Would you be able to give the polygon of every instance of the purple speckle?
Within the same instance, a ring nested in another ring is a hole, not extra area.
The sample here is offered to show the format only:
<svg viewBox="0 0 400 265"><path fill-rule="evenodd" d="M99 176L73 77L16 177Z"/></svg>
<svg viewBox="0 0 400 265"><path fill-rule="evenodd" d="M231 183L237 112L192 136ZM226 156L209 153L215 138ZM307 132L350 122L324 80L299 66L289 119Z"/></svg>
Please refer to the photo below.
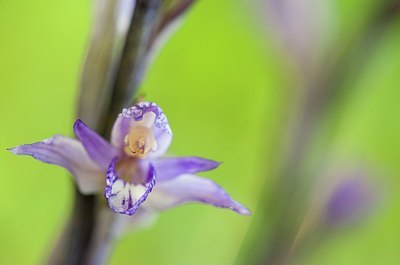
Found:
<svg viewBox="0 0 400 265"><path fill-rule="evenodd" d="M135 186L135 184L127 182L119 178L117 174L116 169L117 158L115 158L109 166L107 171L106 186L105 190L104 195L108 202L111 209L115 212L129 215L133 215L151 192L155 183L155 179L156 175L154 167L150 164L148 172L146 177L147 183L143 184L145 188L145 192L141 197L136 200L132 197L130 189L126 195L121 190L113 193L112 189L114 184L118 181L123 181L124 188L128 185L131 187Z"/></svg>
<svg viewBox="0 0 400 265"><path fill-rule="evenodd" d="M165 114L164 114L162 110L159 106L154 103L148 102L141 102L133 106L128 109L123 109L120 115L123 117L128 118L135 119L133 120L138 121L142 119L144 114L151 111L151 112L155 113L156 117L154 125L158 128L167 133L172 134L172 132Z"/></svg>
<svg viewBox="0 0 400 265"><path fill-rule="evenodd" d="M142 109L136 108L132 110L132 113L135 118L143 117L142 116L143 112Z"/></svg>

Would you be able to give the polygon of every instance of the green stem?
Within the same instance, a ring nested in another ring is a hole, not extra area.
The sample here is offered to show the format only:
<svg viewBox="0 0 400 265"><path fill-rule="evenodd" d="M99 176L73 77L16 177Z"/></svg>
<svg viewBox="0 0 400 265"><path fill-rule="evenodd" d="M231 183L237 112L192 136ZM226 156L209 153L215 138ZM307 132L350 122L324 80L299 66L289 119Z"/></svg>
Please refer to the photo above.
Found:
<svg viewBox="0 0 400 265"><path fill-rule="evenodd" d="M323 163L324 153L328 146L330 138L333 134L324 135L322 143L318 147L319 160L305 173L305 165L310 153L315 151L314 140L318 139L324 119L330 116L338 107L344 104L350 91L344 89L343 83L354 80L354 73L349 70L357 62L357 73L360 73L382 38L384 32L400 14L400 1L396 0L386 1L383 6L365 27L361 34L357 36L340 52L333 58L329 67L325 67L317 80L308 80L309 86L306 90L308 94L298 98L296 103L301 111L293 112L297 124L290 130L285 130L293 132L283 145L287 149L283 150L284 156L277 171L277 181L271 194L266 194L261 198L262 202L258 208L251 227L236 263L240 265L245 264L255 265L262 264L288 264L291 260L293 253L291 249L292 244L304 215L304 211L307 207L307 202L313 175L318 168L318 163ZM330 127L333 132L339 116L335 118ZM349 72L353 73L352 77L348 76ZM347 88L352 86L347 84ZM307 187L303 184L307 182Z"/></svg>
<svg viewBox="0 0 400 265"><path fill-rule="evenodd" d="M161 0L137 0L131 21L124 48L119 60L111 57L115 55L111 50L113 46L109 39L116 35L111 26L106 38L101 38L97 33L96 38L100 37L103 42L96 51L89 51L83 74L79 101L78 116L84 119L89 125L102 135L108 137L111 131L113 123L121 109L129 103L137 91L138 86L142 80L145 68L147 53L151 35L158 20L161 8ZM108 209L104 213L104 198L100 196L86 196L81 194L75 186L75 198L70 219L47 262L50 265L73 265L80 264L84 265L105 264L112 249L114 241L118 235L119 218ZM106 81L115 85L104 85L105 78L101 77L95 82L91 78L97 78L96 73L106 74L115 70L109 68L118 67L112 81ZM105 54L105 64L97 68L95 64L97 56ZM111 23L115 23L115 16L112 15L103 19L109 19ZM107 62L114 66L106 65ZM108 26L105 22L102 26ZM115 0L113 5L115 9Z"/></svg>

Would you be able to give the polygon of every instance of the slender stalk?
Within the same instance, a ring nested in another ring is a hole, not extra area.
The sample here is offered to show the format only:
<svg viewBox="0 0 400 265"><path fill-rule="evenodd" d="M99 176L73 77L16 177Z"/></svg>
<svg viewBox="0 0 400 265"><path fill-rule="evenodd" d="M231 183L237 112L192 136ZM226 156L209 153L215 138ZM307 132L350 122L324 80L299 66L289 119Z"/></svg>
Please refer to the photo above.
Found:
<svg viewBox="0 0 400 265"><path fill-rule="evenodd" d="M91 244L87 254L88 259L87 259L85 264L90 265L104 265L108 263L109 257L115 245L115 242L119 237L124 227L124 222L122 219L121 215L117 215L111 211L106 207L100 206L97 210L97 223L93 232L92 244Z"/></svg>
<svg viewBox="0 0 400 265"><path fill-rule="evenodd" d="M347 45L345 49L335 57L331 59L331 64L320 73L320 79L308 80L306 94L296 99L297 112L293 112L295 122L294 126L290 128L292 132L288 138L283 139L287 144L282 145L287 149L283 151L283 157L280 166L277 171L277 182L272 194L267 194L261 198L263 202L257 210L256 215L251 228L236 264L270 264L277 265L290 263L289 255L294 254L293 242L298 243L298 236L305 237L302 221L304 223L304 211L308 202L307 187L302 186L306 178L304 171L304 164L313 147L313 142L320 130L321 122L330 115L339 104L343 104L350 92L343 89L343 82L354 80L354 75L349 78L348 73L350 68L357 61L357 73L360 73L382 37L385 31L400 14L400 0L386 1L382 8L370 21L360 35L355 37L353 41ZM320 155L319 163L321 161L330 139L324 139L324 144L318 148ZM316 172L306 172L312 175Z"/></svg>
<svg viewBox="0 0 400 265"><path fill-rule="evenodd" d="M91 128L99 132L104 128L104 118L109 108L113 82L116 72L116 64L118 64L121 54L121 48L118 47L118 43L123 41L124 37L118 30L117 20L119 0L96 0L94 15L94 21L88 49L82 71L80 83L80 91L77 104L77 116L83 120ZM134 10L130 10L122 15L126 16Z"/></svg>
<svg viewBox="0 0 400 265"><path fill-rule="evenodd" d="M125 44L121 56L115 59L110 51L112 45L109 39L116 35L111 27L105 40L100 34L95 35L95 39L100 38L105 42L96 50L89 51L87 61L90 65L85 65L81 86L81 92L79 102L78 116L83 117L89 125L102 135L109 136L115 119L122 108L131 101L143 77L148 47L150 43L150 37L158 20L161 8L161 0L137 0L128 31ZM118 228L119 218L108 210L104 212L104 198L92 195L88 196L82 195L75 186L75 197L71 217L47 262L50 265L75 265L79 264L86 265L102 264L106 263L114 241L118 235ZM96 77L93 72L106 74L115 71L109 67L117 67L116 74L112 75L114 82L102 77L95 82L90 79ZM106 55L105 65L92 65L100 55ZM109 11L110 17L102 19L110 19L113 24L115 17ZM112 84L104 86L103 82ZM102 4L109 4L108 0ZM106 26L107 21L102 23Z"/></svg>
<svg viewBox="0 0 400 265"><path fill-rule="evenodd" d="M115 118L121 110L121 107L126 106L133 101L133 95L135 95L142 80L147 65L148 48L151 44L151 36L157 25L161 12L162 0L138 0L135 9L130 26L115 81L111 98L111 104L106 121L106 124L104 130L108 137Z"/></svg>
<svg viewBox="0 0 400 265"><path fill-rule="evenodd" d="M156 36L159 34L167 27L171 24L184 13L194 4L195 0L182 0L172 8L166 12L159 24L155 32L154 36Z"/></svg>
<svg viewBox="0 0 400 265"><path fill-rule="evenodd" d="M95 223L95 210L96 198L94 195L88 196L82 195L74 185L74 203L70 219L65 228L47 262L48 265L58 264L59 265L67 265L82 264L86 256L93 232L93 228Z"/></svg>

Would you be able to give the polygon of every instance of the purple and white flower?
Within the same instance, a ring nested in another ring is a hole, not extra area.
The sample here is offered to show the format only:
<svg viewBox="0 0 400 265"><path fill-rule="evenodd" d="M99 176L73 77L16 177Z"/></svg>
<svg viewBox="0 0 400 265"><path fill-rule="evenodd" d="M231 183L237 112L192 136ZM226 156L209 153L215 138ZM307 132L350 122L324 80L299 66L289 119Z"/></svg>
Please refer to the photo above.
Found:
<svg viewBox="0 0 400 265"><path fill-rule="evenodd" d="M74 131L77 139L57 135L44 141L11 148L10 151L18 155L29 155L43 162L61 166L69 170L74 177L80 191L84 194L93 194L103 192L111 209L115 212L123 214L132 215L137 211L139 207L161 211L179 205L190 202L198 202L212 205L217 207L228 208L242 215L250 215L249 210L235 201L219 186L211 180L194 175L199 172L211 170L217 167L220 163L199 157L162 157L168 149L173 137L167 118L159 106L149 102L141 102L128 109L123 109L114 123L110 143L90 129L79 118L74 125Z"/></svg>

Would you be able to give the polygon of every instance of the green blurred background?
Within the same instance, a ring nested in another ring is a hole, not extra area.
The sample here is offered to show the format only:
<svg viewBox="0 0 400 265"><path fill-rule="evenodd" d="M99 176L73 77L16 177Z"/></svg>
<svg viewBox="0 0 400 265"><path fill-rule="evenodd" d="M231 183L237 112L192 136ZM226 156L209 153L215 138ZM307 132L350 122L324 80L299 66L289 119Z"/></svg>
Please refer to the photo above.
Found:
<svg viewBox="0 0 400 265"><path fill-rule="evenodd" d="M274 177L266 173L274 165L277 146L276 141L282 133L282 124L290 95L285 88L294 78L267 32L256 29L257 20L253 20L253 6L238 0L204 0L197 3L190 11L183 25L162 50L149 72L141 89L147 99L158 103L168 116L175 137L169 153L176 155L197 155L225 162L218 170L202 174L217 181L236 199L254 211L257 207L260 195L268 191L268 185ZM27 157L16 157L4 149L18 145L38 141L58 133L71 136L78 80L91 22L91 1L64 1L12 1L0 0L0 63L1 115L2 119L0 165L2 172L0 199L0 264L38 264L44 260L69 216L72 199L72 182L65 170L56 166L46 165ZM398 250L400 214L400 143L400 110L398 103L400 96L400 24L398 20L386 31L357 80L346 104L341 105L339 126L334 136L334 152L354 156L376 164L385 169L386 174L374 177L386 188L380 208L369 218L342 232L335 233L301 260L300 264L400 264L400 256ZM233 264L252 219L203 205L186 205L161 214L156 224L149 229L124 236L116 248L110 264L157 264L226 265ZM342 1L335 2L335 13L338 17L337 31L344 36L355 35L376 5L359 1Z"/></svg>

